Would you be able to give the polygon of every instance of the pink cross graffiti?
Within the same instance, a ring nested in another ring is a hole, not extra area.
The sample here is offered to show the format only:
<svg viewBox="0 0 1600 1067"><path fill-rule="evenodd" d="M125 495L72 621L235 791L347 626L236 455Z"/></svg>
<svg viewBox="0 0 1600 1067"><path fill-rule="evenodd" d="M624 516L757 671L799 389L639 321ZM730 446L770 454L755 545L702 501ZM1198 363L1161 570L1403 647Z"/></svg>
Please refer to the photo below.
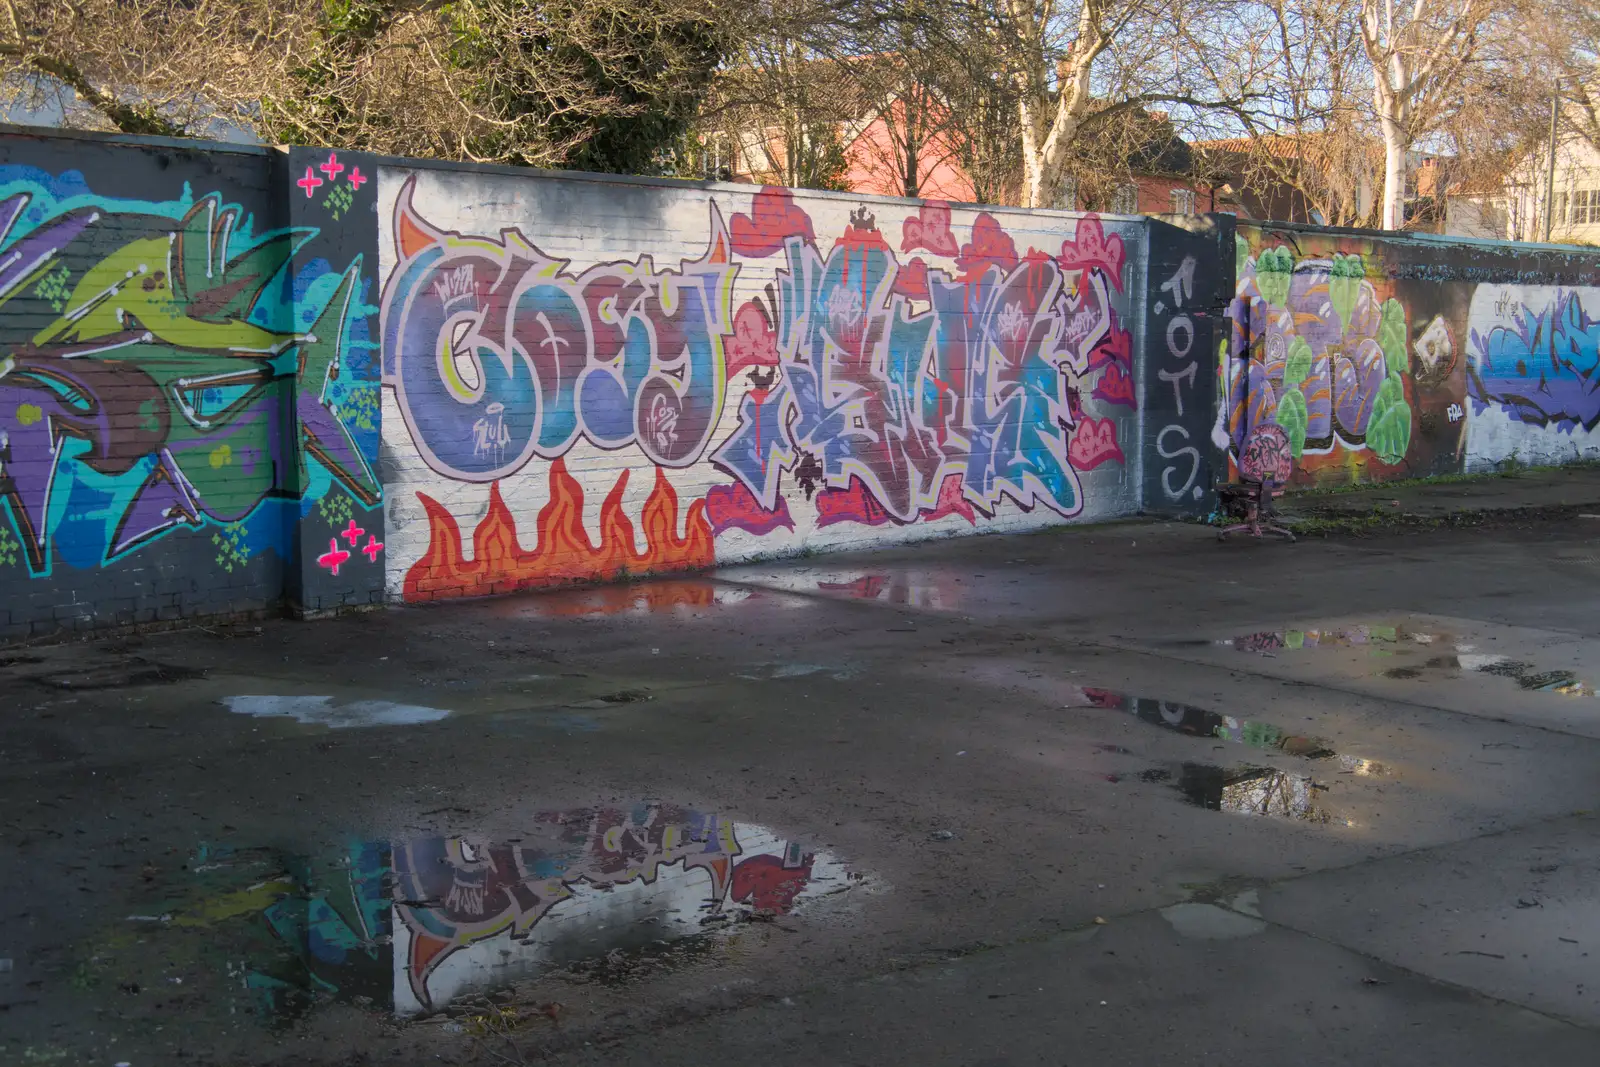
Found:
<svg viewBox="0 0 1600 1067"><path fill-rule="evenodd" d="M347 179L352 186L358 190L363 184L369 180L367 176L363 175L360 171L359 166L353 166L351 169Z"/></svg>
<svg viewBox="0 0 1600 1067"><path fill-rule="evenodd" d="M353 518L350 521L346 529L342 531L342 535L353 548L356 545L362 535L366 533L364 529L357 526Z"/></svg>
<svg viewBox="0 0 1600 1067"><path fill-rule="evenodd" d="M297 180L295 184L304 189L308 198L312 198L316 188L324 184L323 180L315 175L312 168L308 165L302 178Z"/></svg>
<svg viewBox="0 0 1600 1067"><path fill-rule="evenodd" d="M367 544L360 550L368 556L370 562L375 562L377 554L384 548L384 544L376 541L375 537L369 536Z"/></svg>
<svg viewBox="0 0 1600 1067"><path fill-rule="evenodd" d="M341 173L345 170L344 165L338 162L338 158L336 153L330 153L328 160L319 165L318 169L324 173L329 181L333 181Z"/></svg>
<svg viewBox="0 0 1600 1067"><path fill-rule="evenodd" d="M351 553L340 548L336 538L330 540L330 547L328 552L317 557L318 564L330 570L333 576L337 576L341 565L350 559Z"/></svg>

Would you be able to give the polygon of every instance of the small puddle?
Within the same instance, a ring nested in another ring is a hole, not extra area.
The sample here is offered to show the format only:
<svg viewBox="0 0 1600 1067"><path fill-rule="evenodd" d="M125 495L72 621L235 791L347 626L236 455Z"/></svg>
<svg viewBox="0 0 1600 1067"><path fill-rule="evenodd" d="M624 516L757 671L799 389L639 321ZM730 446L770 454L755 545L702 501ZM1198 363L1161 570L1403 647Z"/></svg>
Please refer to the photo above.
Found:
<svg viewBox="0 0 1600 1067"><path fill-rule="evenodd" d="M1398 666L1379 671L1379 676L1394 680L1412 680L1427 679L1439 672L1466 672L1492 675L1513 680L1523 691L1556 693L1567 696L1591 698L1600 697L1600 690L1583 680L1574 671L1565 669L1541 670L1534 664L1505 655L1478 653L1474 644L1462 643L1454 645L1454 652L1432 656L1417 666Z"/></svg>
<svg viewBox="0 0 1600 1067"><path fill-rule="evenodd" d="M727 572L731 580L748 580L792 593L819 594L936 610L956 610L967 598L967 583L984 575L938 569L913 567L889 572L873 572L804 568L756 574L737 571Z"/></svg>
<svg viewBox="0 0 1600 1067"><path fill-rule="evenodd" d="M1227 768L1208 764L1184 763L1175 786L1191 803L1210 810L1279 818L1323 824L1348 822L1335 816L1321 804L1328 787L1315 782L1309 777L1263 767L1245 766Z"/></svg>
<svg viewBox="0 0 1600 1067"><path fill-rule="evenodd" d="M1340 754L1322 739L1292 733L1271 723L1242 719L1182 703L1132 696L1101 688L1086 687L1079 690L1082 699L1074 698L1067 706L1093 707L1131 712L1141 721L1196 738L1214 738L1259 749L1278 751L1307 760L1336 760L1343 771L1361 775L1383 775L1389 773L1388 767L1376 761Z"/></svg>
<svg viewBox="0 0 1600 1067"><path fill-rule="evenodd" d="M1575 672L1562 669L1541 671L1533 664L1513 659L1509 656L1474 653L1471 645L1458 645L1456 654L1436 657L1427 661L1424 668L1444 670L1458 670L1488 674L1513 680L1525 691L1550 692L1568 696L1593 698L1600 695L1596 688L1578 677ZM1406 675L1384 672L1387 677L1420 677L1422 671Z"/></svg>
<svg viewBox="0 0 1600 1067"><path fill-rule="evenodd" d="M331 696L311 696L238 695L223 698L221 703L234 713L262 717L291 717L304 724L321 725L334 729L385 726L415 725L442 720L451 714L449 710L377 700L359 700L336 704Z"/></svg>
<svg viewBox="0 0 1600 1067"><path fill-rule="evenodd" d="M1263 932L1267 927L1266 921L1209 903L1187 902L1160 909L1161 914L1176 932L1188 937L1207 940L1227 940L1251 936Z"/></svg>
<svg viewBox="0 0 1600 1067"><path fill-rule="evenodd" d="M755 681L802 678L822 676L839 681L848 681L857 677L859 669L853 665L786 661L757 663L747 670L733 675L739 679Z"/></svg>
<svg viewBox="0 0 1600 1067"><path fill-rule="evenodd" d="M776 922L808 901L861 884L836 859L760 826L651 801L630 808L587 808L539 813L524 833L497 839L466 835L363 842L314 858L271 849L201 847L179 871L147 869L142 895L115 930L92 940L78 969L83 989L162 990L176 971L225 1014L254 1007L268 1022L289 1021L330 1000L351 1001L403 1017L433 1013L465 995L491 992L561 968L581 980L624 983L718 949L721 938Z"/></svg>

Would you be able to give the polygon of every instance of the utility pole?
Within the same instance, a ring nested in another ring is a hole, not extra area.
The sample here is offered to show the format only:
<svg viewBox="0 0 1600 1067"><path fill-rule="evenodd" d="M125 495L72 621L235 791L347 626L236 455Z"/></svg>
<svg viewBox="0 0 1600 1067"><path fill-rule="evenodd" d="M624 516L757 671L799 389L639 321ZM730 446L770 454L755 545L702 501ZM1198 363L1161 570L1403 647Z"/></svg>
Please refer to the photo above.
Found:
<svg viewBox="0 0 1600 1067"><path fill-rule="evenodd" d="M1560 78L1554 78L1552 88L1549 146L1549 155L1546 179L1546 195L1544 209L1544 240L1547 244L1552 238L1554 206L1554 188L1556 165Z"/></svg>

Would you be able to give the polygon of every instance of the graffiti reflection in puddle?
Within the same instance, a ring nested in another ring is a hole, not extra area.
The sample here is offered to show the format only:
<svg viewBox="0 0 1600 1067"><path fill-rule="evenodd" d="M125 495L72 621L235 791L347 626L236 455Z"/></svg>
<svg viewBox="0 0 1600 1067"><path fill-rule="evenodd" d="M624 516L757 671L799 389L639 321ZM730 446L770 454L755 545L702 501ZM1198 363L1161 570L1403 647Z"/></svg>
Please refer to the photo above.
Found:
<svg viewBox="0 0 1600 1067"><path fill-rule="evenodd" d="M202 850L185 867L183 880L127 917L147 939L161 937L164 961L184 956L184 940L204 936L207 954L227 945L226 973L271 1020L292 1019L328 999L353 1000L408 1016L436 1012L462 995L493 990L551 971L653 951L680 940L715 941L750 923L789 914L806 901L860 884L834 859L758 826L653 801L628 808L590 808L540 813L525 833L496 840L468 835L357 843L343 853L314 860L270 849ZM154 976L117 975L117 982L155 982Z"/></svg>
<svg viewBox="0 0 1600 1067"><path fill-rule="evenodd" d="M1389 768L1377 761L1337 753L1325 740L1291 733L1271 723L1244 719L1181 703L1132 696L1101 688L1087 687L1074 691L1067 706L1092 707L1131 712L1141 721L1196 738L1213 738L1312 760L1335 760L1343 771L1363 776L1389 774Z"/></svg>
<svg viewBox="0 0 1600 1067"><path fill-rule="evenodd" d="M700 579L663 579L644 583L632 583L577 589L536 592L504 600L490 609L496 617L549 619L597 616L640 616L654 614L688 615L707 609L749 605L759 610L807 606L805 600L796 601L759 590L744 589Z"/></svg>
<svg viewBox="0 0 1600 1067"><path fill-rule="evenodd" d="M1420 664L1406 663L1377 671L1378 676L1392 680L1432 680L1438 671L1483 673L1513 679L1522 690L1589 698L1600 697L1600 688L1584 681L1571 669L1540 670L1533 664L1505 655L1480 653L1474 644L1456 641L1449 632L1417 630L1404 625L1381 625L1373 624L1334 629L1289 629L1249 633L1213 643L1240 651L1271 655L1281 651L1366 647L1372 656L1419 656L1447 648L1452 651L1432 655Z"/></svg>
<svg viewBox="0 0 1600 1067"><path fill-rule="evenodd" d="M1502 655L1477 653L1471 644L1456 645L1456 654L1430 658L1421 668L1394 669L1383 672L1385 677L1403 679L1425 678L1427 670L1460 671L1487 674L1513 680L1522 691L1549 692L1567 696L1593 698L1600 697L1600 690L1581 679L1571 669L1540 670L1533 664Z"/></svg>
<svg viewBox="0 0 1600 1067"><path fill-rule="evenodd" d="M1368 647L1375 652L1387 651L1386 645L1429 645L1449 637L1445 634L1415 630L1403 625L1358 625L1339 629L1287 629L1255 632L1221 640L1215 643L1243 652L1266 653L1324 648Z"/></svg>
<svg viewBox="0 0 1600 1067"><path fill-rule="evenodd" d="M817 594L935 610L956 610L965 600L965 583L962 574L940 570L917 568L902 569L894 573L800 568L788 571L745 575L735 571L728 576L740 580L750 580L792 593Z"/></svg>

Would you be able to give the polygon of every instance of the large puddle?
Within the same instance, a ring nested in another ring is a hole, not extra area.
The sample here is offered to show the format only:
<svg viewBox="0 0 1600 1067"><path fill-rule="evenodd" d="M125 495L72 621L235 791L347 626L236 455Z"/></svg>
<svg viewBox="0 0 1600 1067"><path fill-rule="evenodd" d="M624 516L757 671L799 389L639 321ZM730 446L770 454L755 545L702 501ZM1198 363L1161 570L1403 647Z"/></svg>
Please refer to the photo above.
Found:
<svg viewBox="0 0 1600 1067"><path fill-rule="evenodd" d="M292 1019L329 1000L346 1000L406 1017L434 1012L468 994L488 992L558 969L580 969L592 980L625 980L669 964L671 946L701 954L746 924L774 922L813 899L859 884L835 859L764 828L667 804L642 803L632 807L543 812L519 835L495 839L465 835L354 842L325 856L305 856L272 849L201 847L176 874L146 872L147 891L113 929L84 946L75 984L83 990L160 992L186 980L229 1002L210 1005L230 1014L251 1008L272 1020Z"/></svg>

